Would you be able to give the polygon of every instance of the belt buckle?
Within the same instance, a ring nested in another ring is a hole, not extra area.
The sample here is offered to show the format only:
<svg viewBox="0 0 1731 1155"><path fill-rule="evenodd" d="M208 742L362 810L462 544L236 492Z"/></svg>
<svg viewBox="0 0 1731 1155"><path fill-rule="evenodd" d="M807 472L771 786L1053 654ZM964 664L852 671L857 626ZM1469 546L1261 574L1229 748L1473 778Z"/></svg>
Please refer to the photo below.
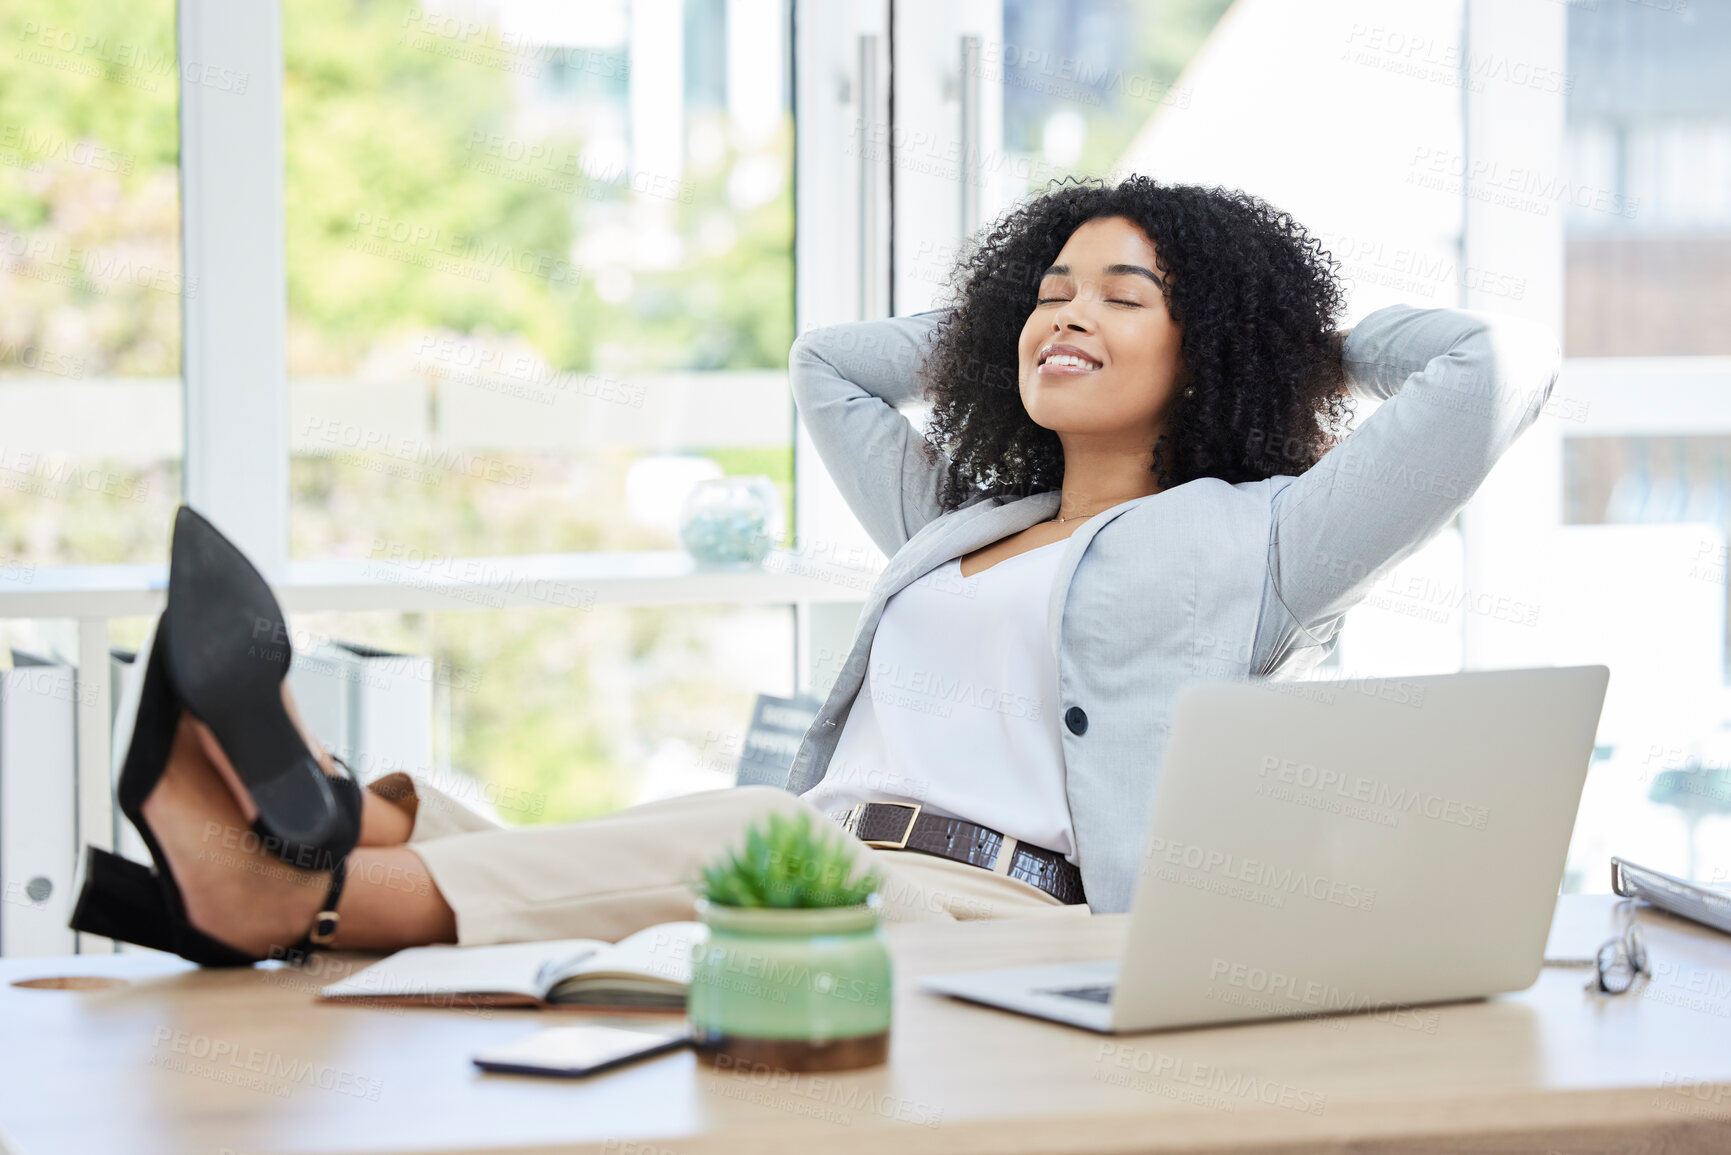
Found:
<svg viewBox="0 0 1731 1155"><path fill-rule="evenodd" d="M863 815L863 807L869 805L902 807L911 811L907 824L899 840L862 840L866 846L881 849L906 849L907 841L911 836L914 825L922 810L922 805L893 802L857 803L852 825L857 828L859 820Z"/></svg>

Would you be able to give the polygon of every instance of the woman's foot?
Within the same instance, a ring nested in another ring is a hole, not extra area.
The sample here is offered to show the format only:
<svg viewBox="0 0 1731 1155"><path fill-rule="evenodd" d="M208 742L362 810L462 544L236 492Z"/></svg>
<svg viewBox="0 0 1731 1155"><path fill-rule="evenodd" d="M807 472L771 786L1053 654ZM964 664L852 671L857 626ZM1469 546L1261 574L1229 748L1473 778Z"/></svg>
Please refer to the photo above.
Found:
<svg viewBox="0 0 1731 1155"><path fill-rule="evenodd" d="M299 942L313 924L331 882L331 870L301 870L284 864L261 844L235 794L204 751L198 730L210 731L184 712L177 726L166 767L141 808L181 893L187 921L199 930L243 952L263 958Z"/></svg>
<svg viewBox="0 0 1731 1155"><path fill-rule="evenodd" d="M312 924L331 882L331 870L303 870L283 864L259 839L207 748L222 756L207 727L183 712L163 774L142 807L182 895L187 920L198 930L259 958L298 942ZM340 918L331 949L390 950L429 943L456 941L455 918L418 856L398 841L351 850L347 860L347 880L338 907ZM392 803L367 791L362 832L372 817L379 828L400 821L404 837L411 819Z"/></svg>

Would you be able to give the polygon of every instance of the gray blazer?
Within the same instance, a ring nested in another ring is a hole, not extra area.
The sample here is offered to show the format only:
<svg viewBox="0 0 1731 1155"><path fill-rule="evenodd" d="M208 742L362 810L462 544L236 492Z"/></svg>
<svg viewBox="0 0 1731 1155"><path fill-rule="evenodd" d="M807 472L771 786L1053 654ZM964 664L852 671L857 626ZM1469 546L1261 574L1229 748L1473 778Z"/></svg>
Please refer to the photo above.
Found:
<svg viewBox="0 0 1731 1155"><path fill-rule="evenodd" d="M1067 540L1046 607L1049 636L1057 658L1059 727L1077 854L1090 907L1097 912L1122 912L1130 905L1177 689L1192 678L1294 678L1313 667L1336 645L1342 617L1387 571L1450 523L1496 462L1544 406L1560 368L1560 350L1553 336L1528 322L1475 312L1394 305L1372 312L1352 330L1344 348L1353 394L1384 401L1356 430L1304 473L1236 485L1206 477L1122 504L1085 522ZM868 595L847 660L797 752L785 788L802 794L822 781L843 723L865 678L873 635L888 598L941 564L1056 515L1058 491L1017 498L984 491L947 514L937 504L939 472L920 457L921 433L892 406L918 401L920 364L939 313L829 327L802 335L790 352L791 389L800 415L843 497L889 561Z"/></svg>

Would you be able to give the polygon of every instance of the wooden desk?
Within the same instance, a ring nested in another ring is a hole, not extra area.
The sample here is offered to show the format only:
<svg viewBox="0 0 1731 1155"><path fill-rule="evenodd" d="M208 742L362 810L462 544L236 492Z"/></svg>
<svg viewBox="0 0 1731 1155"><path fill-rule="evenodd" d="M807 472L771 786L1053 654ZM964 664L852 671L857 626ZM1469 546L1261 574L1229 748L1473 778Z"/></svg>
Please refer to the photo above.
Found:
<svg viewBox="0 0 1731 1155"><path fill-rule="evenodd" d="M366 959L317 955L318 974L281 970L199 971L169 957L148 954L0 961L0 1134L10 1155L602 1151L622 1155L704 1152L1016 1153L1089 1151L1328 1152L1592 1152L1624 1154L1731 1151L1731 939L1652 913L1644 914L1656 976L1630 995L1606 1000L1583 992L1583 971L1548 969L1530 991L1487 1001L1359 1016L1109 1038L922 994L911 983L920 973L1109 956L1124 930L1122 916L895 927L892 933L899 974L892 1063L871 1071L821 1077L707 1071L683 1050L583 1082L479 1074L470 1053L570 1017L531 1011L386 1010L314 1004L310 991ZM1552 949L1583 953L1605 936L1607 900L1564 898ZM66 974L126 976L127 986L97 991L17 989L19 978Z"/></svg>

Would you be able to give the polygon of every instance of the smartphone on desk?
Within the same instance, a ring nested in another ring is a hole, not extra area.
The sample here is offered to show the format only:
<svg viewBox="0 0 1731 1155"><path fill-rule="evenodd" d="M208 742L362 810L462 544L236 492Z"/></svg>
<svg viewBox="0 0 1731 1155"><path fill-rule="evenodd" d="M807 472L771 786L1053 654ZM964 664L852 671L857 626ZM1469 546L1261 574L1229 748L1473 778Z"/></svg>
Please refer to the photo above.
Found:
<svg viewBox="0 0 1731 1155"><path fill-rule="evenodd" d="M476 1054L472 1061L485 1072L580 1077L684 1046L690 1041L688 1028L682 1018L676 1027L632 1029L600 1025L563 1026L544 1029L535 1034Z"/></svg>

